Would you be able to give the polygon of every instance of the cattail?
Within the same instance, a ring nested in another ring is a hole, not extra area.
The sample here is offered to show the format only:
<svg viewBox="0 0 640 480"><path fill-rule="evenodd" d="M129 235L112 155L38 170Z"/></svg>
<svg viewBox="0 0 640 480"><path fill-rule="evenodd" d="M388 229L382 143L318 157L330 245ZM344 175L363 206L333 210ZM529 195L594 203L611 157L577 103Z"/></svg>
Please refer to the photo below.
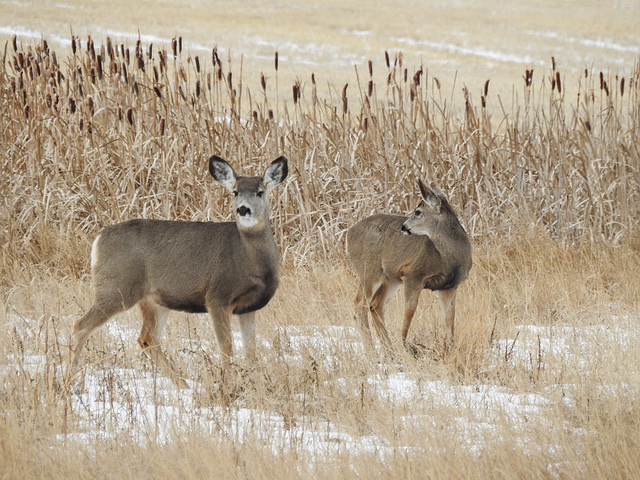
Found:
<svg viewBox="0 0 640 480"><path fill-rule="evenodd" d="M70 110L72 114L76 112L76 103L73 97L69 99L69 104Z"/></svg>
<svg viewBox="0 0 640 480"><path fill-rule="evenodd" d="M147 54L148 59L151 60L153 59L153 43L150 43L148 47L148 51Z"/></svg>
<svg viewBox="0 0 640 480"><path fill-rule="evenodd" d="M345 116L348 110L348 102L347 93L348 83L344 85L342 92L343 116L344 114Z"/></svg>
<svg viewBox="0 0 640 480"><path fill-rule="evenodd" d="M201 88L200 80L197 80L196 83L196 97L198 97L199 99Z"/></svg>
<svg viewBox="0 0 640 480"><path fill-rule="evenodd" d="M261 86L264 92L266 92L266 81L265 77L263 73L261 73L261 77L260 80Z"/></svg>
<svg viewBox="0 0 640 480"><path fill-rule="evenodd" d="M94 116L95 112L95 108L93 99L92 97L88 97L87 102L88 108L91 116Z"/></svg>
<svg viewBox="0 0 640 480"><path fill-rule="evenodd" d="M128 108L126 115L127 120L129 123L129 124L133 126L134 120L134 115L133 110L132 108Z"/></svg>
<svg viewBox="0 0 640 480"><path fill-rule="evenodd" d="M374 83L373 80L370 80L368 83L368 97L371 97L373 92Z"/></svg>
<svg viewBox="0 0 640 480"><path fill-rule="evenodd" d="M585 126L588 131L591 131L591 126L589 120L588 120L586 121L585 122Z"/></svg>
<svg viewBox="0 0 640 480"><path fill-rule="evenodd" d="M75 56L76 52L76 41L74 36L72 36L71 46L72 48L72 52Z"/></svg>
<svg viewBox="0 0 640 480"><path fill-rule="evenodd" d="M165 118L163 117L160 122L160 136L163 136L165 132Z"/></svg>
<svg viewBox="0 0 640 480"><path fill-rule="evenodd" d="M388 51L385 51L385 61L387 68L390 68L390 61Z"/></svg>
<svg viewBox="0 0 640 480"><path fill-rule="evenodd" d="M102 55L98 55L97 60L98 79L102 80L103 76Z"/></svg>
<svg viewBox="0 0 640 480"><path fill-rule="evenodd" d="M554 73L556 70L556 64L554 56L551 57L552 63L552 69Z"/></svg>
<svg viewBox="0 0 640 480"><path fill-rule="evenodd" d="M373 69L372 62L370 59L368 62L368 68L370 77L374 76L373 75Z"/></svg>
<svg viewBox="0 0 640 480"><path fill-rule="evenodd" d="M484 85L484 96L486 97L488 96L488 92L490 81L491 80L487 80Z"/></svg>
<svg viewBox="0 0 640 480"><path fill-rule="evenodd" d="M603 90L604 86L604 78L602 70L599 75L600 85L600 90Z"/></svg>
<svg viewBox="0 0 640 480"><path fill-rule="evenodd" d="M293 86L292 90L293 92L293 98L294 104L297 104L299 99L300 99L300 86L299 82L296 82Z"/></svg>
<svg viewBox="0 0 640 480"><path fill-rule="evenodd" d="M232 71L228 72L227 79L228 88L231 89L233 88L232 79Z"/></svg>
<svg viewBox="0 0 640 480"><path fill-rule="evenodd" d="M125 48L125 53L124 57L125 57L127 67L129 64L130 66L130 52L128 48L126 50Z"/></svg>
<svg viewBox="0 0 640 480"><path fill-rule="evenodd" d="M560 72L556 72L556 82L559 94L560 93L562 93L562 88Z"/></svg>
<svg viewBox="0 0 640 480"><path fill-rule="evenodd" d="M144 71L145 71L145 63L142 55L138 55L137 57L138 63L138 69Z"/></svg>
<svg viewBox="0 0 640 480"><path fill-rule="evenodd" d="M275 54L274 63L276 72L278 71L279 59L278 51L276 51Z"/></svg>
<svg viewBox="0 0 640 480"><path fill-rule="evenodd" d="M435 81L436 87L439 91L441 89L441 85L439 79L436 77L434 77L433 79L434 83Z"/></svg>
<svg viewBox="0 0 640 480"><path fill-rule="evenodd" d="M532 84L533 74L534 70L532 68L531 70L527 69L526 68L525 75L525 85L526 87L530 87Z"/></svg>
<svg viewBox="0 0 640 480"><path fill-rule="evenodd" d="M14 50L14 52L17 52L17 36L14 34L12 37L12 46Z"/></svg>
<svg viewBox="0 0 640 480"><path fill-rule="evenodd" d="M625 78L623 77L620 82L620 88L621 96L625 95L624 94L625 82Z"/></svg>
<svg viewBox="0 0 640 480"><path fill-rule="evenodd" d="M416 87L419 86L421 81L420 78L423 73L423 69L421 65L420 69L415 72L413 78L413 83Z"/></svg>
<svg viewBox="0 0 640 480"><path fill-rule="evenodd" d="M154 86L153 91L154 89L154 92L158 98L162 98L161 90L160 89L158 86Z"/></svg>
<svg viewBox="0 0 640 480"><path fill-rule="evenodd" d="M606 95L609 96L609 90L608 85L606 81L604 81L604 85L603 85Z"/></svg>
<svg viewBox="0 0 640 480"><path fill-rule="evenodd" d="M200 73L200 66L199 57L197 56L195 56L195 61L196 69L197 73Z"/></svg>
<svg viewBox="0 0 640 480"><path fill-rule="evenodd" d="M585 68L584 73L585 78L588 78L588 70L589 69Z"/></svg>
<svg viewBox="0 0 640 480"><path fill-rule="evenodd" d="M173 37L172 40L172 50L174 58L178 57L177 56L177 42L175 37Z"/></svg>
<svg viewBox="0 0 640 480"><path fill-rule="evenodd" d="M182 49L182 37L180 37L182 36L178 37L178 51L181 55Z"/></svg>
<svg viewBox="0 0 640 480"><path fill-rule="evenodd" d="M408 75L408 69L405 68L404 71L403 75L403 79L404 83L407 83Z"/></svg>
<svg viewBox="0 0 640 480"><path fill-rule="evenodd" d="M312 103L314 106L317 105L317 88L316 84L315 75L314 73L311 74L312 86Z"/></svg>
<svg viewBox="0 0 640 480"><path fill-rule="evenodd" d="M156 65L154 65L153 70L154 77L154 81L157 83L159 80L159 73Z"/></svg>

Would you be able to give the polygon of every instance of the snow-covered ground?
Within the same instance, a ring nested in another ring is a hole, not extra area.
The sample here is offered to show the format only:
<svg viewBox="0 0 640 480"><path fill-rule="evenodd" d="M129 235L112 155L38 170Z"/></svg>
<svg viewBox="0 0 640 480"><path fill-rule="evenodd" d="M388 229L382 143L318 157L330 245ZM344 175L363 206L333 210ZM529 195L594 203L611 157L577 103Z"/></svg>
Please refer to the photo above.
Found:
<svg viewBox="0 0 640 480"><path fill-rule="evenodd" d="M400 449L411 450L424 447L409 443L400 445L375 432L357 433L334 420L308 412L289 417L283 410L244 404L241 397L224 405L204 400L207 394L197 380L189 380L190 389L179 390L145 363L145 368L123 368L107 358L104 362L89 365L86 371L83 391L73 394L72 409L78 419L78 427L59 439L90 444L92 440L114 438L125 435L143 444L150 441L164 443L182 433L198 431L214 438L258 442L278 452L296 450L312 457L347 451L351 453L366 452L384 456ZM459 437L461 447L479 455L487 437L496 437L505 426L526 445L531 427L536 425L551 429L575 429L571 434L578 437L585 433L579 428L549 420L547 415L561 407L572 408L579 400L575 380L562 384L541 381L542 388L515 388L488 376L484 381L480 375L468 383L428 377L419 371L396 364L371 363L365 374L362 388L393 410L397 405L399 413L393 424L404 431L427 426ZM638 318L614 318L610 324L537 326L527 325L515 327L512 337L494 341L487 349L487 366L502 364L513 370L520 369L561 379L598 376L597 370L614 357L623 361L638 345ZM303 363L303 352L312 352L329 372L346 351L358 356L363 354L357 330L353 327L311 325L279 327L274 338L285 344L283 361L292 365ZM3 383L14 375L36 376L46 367L47 359L26 350L20 355L10 351L1 359ZM132 355L137 325L112 321L99 332L114 355ZM638 386L627 384L616 376L601 381L599 387L605 396L638 395ZM339 375L322 381L332 383L331 389L346 400L364 394L354 390L354 384ZM185 355L193 355L194 349L216 351L213 342L196 339L183 342ZM22 329L25 340L35 335L25 318L12 317L11 329ZM261 337L262 350L273 351L273 343ZM313 393L294 393L299 397ZM305 398L296 398L297 402L304 403ZM412 404L412 409L400 408Z"/></svg>

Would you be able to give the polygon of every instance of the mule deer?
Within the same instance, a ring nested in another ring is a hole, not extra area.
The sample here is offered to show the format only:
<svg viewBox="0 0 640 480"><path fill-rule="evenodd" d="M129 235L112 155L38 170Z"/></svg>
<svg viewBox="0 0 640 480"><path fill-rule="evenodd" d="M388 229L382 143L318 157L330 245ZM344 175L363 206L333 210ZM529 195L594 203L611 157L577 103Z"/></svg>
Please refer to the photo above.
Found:
<svg viewBox="0 0 640 480"><path fill-rule="evenodd" d="M446 343L452 342L454 334L455 302L456 288L467 276L472 264L470 243L466 233L444 195L432 184L431 189L418 180L422 201L410 217L385 214L377 214L361 220L349 229L347 235L347 251L349 260L359 279L359 287L355 300L357 321L366 349L372 352L373 346L367 310L371 312L373 325L386 351L392 351L392 344L384 323L384 307L402 283L404 285L405 308L402 335L403 344L408 348L407 337L422 288L437 291L446 326Z"/></svg>
<svg viewBox="0 0 640 480"><path fill-rule="evenodd" d="M234 196L233 207L235 222L189 222L136 219L107 227L99 233L92 245L91 266L94 300L92 307L74 326L72 371L77 369L80 354L90 334L116 314L137 304L140 308L143 321L138 343L154 363L160 366L178 387L188 387L159 346L160 337L170 310L200 313L209 312L225 368L229 364L232 353L232 339L230 329L230 314L237 314L246 355L251 360L255 357L254 314L269 302L278 287L279 252L270 227L266 197L272 189L287 177L288 165L285 157L278 157L266 170L263 177L239 177L227 162L216 156L209 158L209 170L212 176Z"/></svg>

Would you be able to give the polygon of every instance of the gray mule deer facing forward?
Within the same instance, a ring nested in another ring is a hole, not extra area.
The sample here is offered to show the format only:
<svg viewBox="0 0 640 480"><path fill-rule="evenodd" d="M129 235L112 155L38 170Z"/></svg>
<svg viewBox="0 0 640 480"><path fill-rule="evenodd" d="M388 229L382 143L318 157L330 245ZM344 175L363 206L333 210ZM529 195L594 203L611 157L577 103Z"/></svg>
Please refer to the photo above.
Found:
<svg viewBox="0 0 640 480"><path fill-rule="evenodd" d="M384 309L387 302L400 286L404 283L405 308L402 335L403 344L407 347L407 335L422 289L437 290L446 326L446 342L451 342L454 336L455 300L456 288L467 276L472 264L470 240L444 195L432 184L431 189L418 180L422 201L410 217L384 214L377 214L364 219L352 226L347 233L347 251L349 260L359 279L360 283L356 297L356 317L366 348L372 352L373 346L368 317L368 310L372 315L373 324L384 346L389 352L392 348L391 341L384 324Z"/></svg>
<svg viewBox="0 0 640 480"><path fill-rule="evenodd" d="M178 387L188 387L159 346L162 330L170 310L209 312L225 367L229 364L232 351L232 342L229 314L237 314L247 358L252 359L255 354L254 322L256 312L269 302L278 287L279 252L271 230L266 199L270 191L287 177L288 167L286 157L277 158L267 169L263 177L239 177L227 162L213 155L208 162L211 175L233 195L235 222L186 222L137 219L106 227L92 243L91 266L94 300L92 307L74 326L72 347L73 353L72 371L77 369L80 354L90 334L116 314L137 304L141 310L143 322L138 342L153 361L160 366Z"/></svg>

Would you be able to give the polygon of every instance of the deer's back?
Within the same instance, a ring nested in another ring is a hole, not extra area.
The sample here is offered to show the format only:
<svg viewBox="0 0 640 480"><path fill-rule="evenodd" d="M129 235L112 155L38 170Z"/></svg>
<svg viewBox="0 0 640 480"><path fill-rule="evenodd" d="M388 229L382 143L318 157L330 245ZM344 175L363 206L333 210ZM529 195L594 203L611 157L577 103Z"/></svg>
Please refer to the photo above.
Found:
<svg viewBox="0 0 640 480"><path fill-rule="evenodd" d="M409 277L422 282L425 288L435 290L452 288L464 279L468 271L465 259L441 253L427 235L405 235L401 229L407 217L398 215L382 214L375 214L360 221L350 228L347 235L347 246L348 256L355 271L363 279L365 275L382 274L398 281L403 281Z"/></svg>
<svg viewBox="0 0 640 480"><path fill-rule="evenodd" d="M97 289L116 286L134 297L152 295L160 303L171 309L199 312L205 311L205 299L238 299L250 291L256 299L245 304L243 309L260 308L266 304L276 290L278 279L278 251L270 232L265 242L257 242L257 248L242 242L237 226L234 222L186 222L137 219L106 227L98 236L92 254L92 275Z"/></svg>

